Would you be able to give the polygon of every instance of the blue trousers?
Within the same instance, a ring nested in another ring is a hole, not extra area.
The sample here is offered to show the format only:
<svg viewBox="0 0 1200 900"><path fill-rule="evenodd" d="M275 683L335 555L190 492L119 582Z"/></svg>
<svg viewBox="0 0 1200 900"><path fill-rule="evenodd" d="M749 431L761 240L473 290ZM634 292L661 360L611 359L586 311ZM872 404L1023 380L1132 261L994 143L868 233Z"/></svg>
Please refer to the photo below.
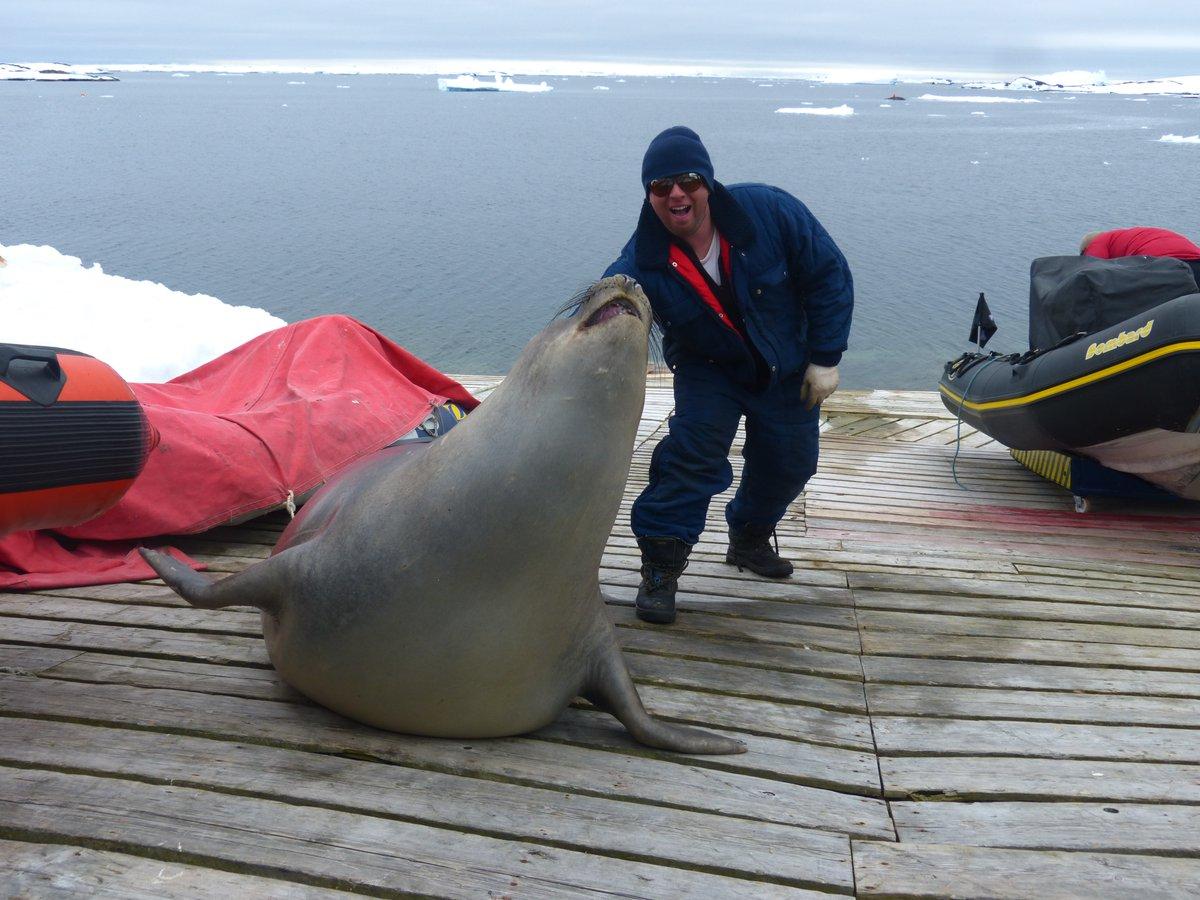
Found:
<svg viewBox="0 0 1200 900"><path fill-rule="evenodd" d="M632 530L637 537L673 537L694 545L704 529L710 499L730 487L733 477L728 455L742 415L746 420L742 478L733 500L726 505L725 516L731 530L750 526L773 527L815 472L818 458L819 406L807 411L800 399L803 378L801 373L760 394L732 382L715 364L679 364L674 379L675 410L668 424L669 432L652 454L648 485L632 507Z"/></svg>

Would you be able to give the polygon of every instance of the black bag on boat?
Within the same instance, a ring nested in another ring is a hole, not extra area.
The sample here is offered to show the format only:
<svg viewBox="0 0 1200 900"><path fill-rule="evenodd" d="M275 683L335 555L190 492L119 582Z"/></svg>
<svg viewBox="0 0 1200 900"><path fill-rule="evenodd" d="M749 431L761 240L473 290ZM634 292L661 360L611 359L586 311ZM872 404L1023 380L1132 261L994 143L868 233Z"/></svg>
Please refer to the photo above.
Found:
<svg viewBox="0 0 1200 900"><path fill-rule="evenodd" d="M1066 337L1081 332L1089 334L1106 328L1170 300L1198 292L1197 282L1191 267L1182 260L1163 257L1135 256L1107 259L1084 256L1058 256L1035 259L1031 265L1029 321L1030 350L1052 348Z"/></svg>

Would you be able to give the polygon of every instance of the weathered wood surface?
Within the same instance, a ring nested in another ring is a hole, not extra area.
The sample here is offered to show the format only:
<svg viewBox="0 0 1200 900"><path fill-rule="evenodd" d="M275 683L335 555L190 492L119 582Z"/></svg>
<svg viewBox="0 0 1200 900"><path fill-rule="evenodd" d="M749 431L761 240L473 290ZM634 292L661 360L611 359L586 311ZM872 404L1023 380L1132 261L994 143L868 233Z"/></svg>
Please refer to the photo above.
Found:
<svg viewBox="0 0 1200 900"><path fill-rule="evenodd" d="M1200 878L1200 522L1195 504L1104 502L1093 515L1076 515L1069 494L1025 471L983 435L961 428L933 392L840 392L824 408L821 469L778 527L780 546L798 566L792 579L771 582L725 565L724 497L717 498L681 583L679 620L672 628L648 627L632 615L640 558L626 521L672 406L669 374L652 378L621 510L599 576L628 664L651 713L737 735L749 748L743 757L681 757L637 746L614 720L580 702L539 734L491 741L443 741L374 731L320 708L281 683L268 662L255 610L195 611L158 582L0 594L0 895L320 897L346 891L384 896L829 896L1195 896ZM220 575L265 559L287 519L279 513L175 542ZM484 401L499 377L463 378Z"/></svg>

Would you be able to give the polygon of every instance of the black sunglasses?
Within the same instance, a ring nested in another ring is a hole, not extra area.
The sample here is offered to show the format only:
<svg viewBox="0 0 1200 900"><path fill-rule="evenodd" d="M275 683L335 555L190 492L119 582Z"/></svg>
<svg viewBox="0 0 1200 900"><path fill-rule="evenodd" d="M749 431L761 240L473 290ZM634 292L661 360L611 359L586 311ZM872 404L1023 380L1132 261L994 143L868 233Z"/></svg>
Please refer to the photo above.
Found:
<svg viewBox="0 0 1200 900"><path fill-rule="evenodd" d="M650 182L649 191L658 197L666 197L676 184L688 194L694 193L705 184L704 178L697 173L692 172L683 174L656 179Z"/></svg>

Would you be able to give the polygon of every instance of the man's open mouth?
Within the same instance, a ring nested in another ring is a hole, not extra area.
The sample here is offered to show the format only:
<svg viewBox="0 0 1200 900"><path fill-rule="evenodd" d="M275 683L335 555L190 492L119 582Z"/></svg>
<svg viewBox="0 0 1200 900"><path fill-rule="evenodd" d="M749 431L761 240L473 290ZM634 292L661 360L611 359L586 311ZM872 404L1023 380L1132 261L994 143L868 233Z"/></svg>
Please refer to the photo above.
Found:
<svg viewBox="0 0 1200 900"><path fill-rule="evenodd" d="M669 208L672 215L676 217L683 217L690 213L692 206L689 204L671 208Z"/></svg>
<svg viewBox="0 0 1200 900"><path fill-rule="evenodd" d="M584 323L584 327L590 327L621 315L631 315L639 319L641 318L636 306L632 301L624 297L617 297L605 303L592 313Z"/></svg>

